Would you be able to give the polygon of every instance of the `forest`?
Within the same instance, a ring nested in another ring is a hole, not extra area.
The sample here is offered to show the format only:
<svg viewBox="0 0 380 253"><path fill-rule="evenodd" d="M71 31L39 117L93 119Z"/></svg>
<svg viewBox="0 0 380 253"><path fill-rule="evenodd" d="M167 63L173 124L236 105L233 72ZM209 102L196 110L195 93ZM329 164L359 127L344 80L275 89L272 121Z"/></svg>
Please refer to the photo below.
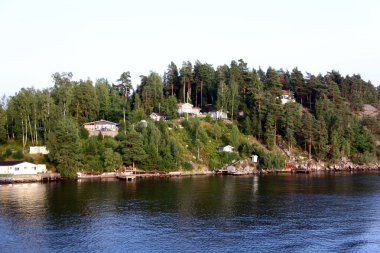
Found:
<svg viewBox="0 0 380 253"><path fill-rule="evenodd" d="M53 87L40 90L32 88L23 88L13 96L2 98L0 109L0 160L18 159L33 160L28 154L28 146L46 145L50 153L40 161L49 164L50 168L56 169L63 175L70 176L81 170L112 171L123 166L133 166L145 170L190 170L203 168L212 169L235 160L246 158L254 153L260 155L259 166L266 168L283 168L288 154L306 154L307 158L335 163L345 157L356 163L366 163L380 160L380 121L379 114L367 115L363 109L366 104L380 110L380 85L376 88L371 82L363 80L360 75L344 76L334 70L323 75L305 74L296 68L290 71L270 67L266 70L250 68L242 59L215 68L211 64L186 61L179 67L171 61L163 75L153 72L140 76L141 83L132 85L130 72L126 71L114 83L104 79L75 81L71 72L52 74ZM213 120L210 116L198 117L180 117L176 109L179 102L188 102L201 109L208 105L227 113L228 120ZM119 134L115 137L91 136L82 124L101 119L119 123ZM152 121L148 116L153 112L164 114L170 120ZM235 151L231 154L219 152L216 147L227 144L233 146ZM293 96L295 101L283 104L280 99L284 92ZM142 124L142 120L147 120L147 125Z"/></svg>

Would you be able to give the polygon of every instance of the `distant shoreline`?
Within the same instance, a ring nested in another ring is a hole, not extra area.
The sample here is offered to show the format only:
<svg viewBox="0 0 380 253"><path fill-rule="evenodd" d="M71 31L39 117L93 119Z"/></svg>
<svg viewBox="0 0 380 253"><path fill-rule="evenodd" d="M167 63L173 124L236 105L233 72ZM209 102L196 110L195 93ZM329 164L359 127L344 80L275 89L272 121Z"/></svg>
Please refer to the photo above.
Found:
<svg viewBox="0 0 380 253"><path fill-rule="evenodd" d="M333 169L313 170L305 172L300 173L282 170L261 170L256 173L234 174L219 174L212 171L196 171L186 172L180 171L165 173L156 173L134 174L134 176L139 179L144 178L161 178L178 177L201 176L242 176L265 175L274 175L287 174L291 175L300 174L332 173L336 173L369 172L380 172L380 166L376 166L369 167L363 168L363 167L352 169ZM108 179L119 179L120 181L124 181L118 177L116 173L107 173L107 175L86 175L79 177L58 177L54 179L48 180L43 179L37 175L8 176L0 176L0 185L28 183L34 183L39 182L44 183L48 182L67 181L71 180L74 181L80 180L87 181L96 180L96 181Z"/></svg>

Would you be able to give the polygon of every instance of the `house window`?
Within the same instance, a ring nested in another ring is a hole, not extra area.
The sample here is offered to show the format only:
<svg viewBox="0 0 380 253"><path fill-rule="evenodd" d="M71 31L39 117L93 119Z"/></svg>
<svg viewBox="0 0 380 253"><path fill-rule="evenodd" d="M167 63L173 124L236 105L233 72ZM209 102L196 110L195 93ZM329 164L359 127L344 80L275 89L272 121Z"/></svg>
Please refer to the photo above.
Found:
<svg viewBox="0 0 380 253"><path fill-rule="evenodd" d="M19 171L19 168L17 167L15 167L15 171Z"/></svg>
<svg viewBox="0 0 380 253"><path fill-rule="evenodd" d="M24 167L24 170L27 170L27 167Z"/></svg>
<svg viewBox="0 0 380 253"><path fill-rule="evenodd" d="M36 167L33 167L33 170L36 171Z"/></svg>

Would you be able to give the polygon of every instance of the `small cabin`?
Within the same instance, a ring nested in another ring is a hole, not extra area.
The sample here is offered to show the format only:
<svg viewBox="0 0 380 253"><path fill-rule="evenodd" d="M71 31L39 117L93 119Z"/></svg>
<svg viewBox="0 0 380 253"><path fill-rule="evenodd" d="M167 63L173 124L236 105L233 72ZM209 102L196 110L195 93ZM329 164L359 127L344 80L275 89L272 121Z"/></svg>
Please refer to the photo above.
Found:
<svg viewBox="0 0 380 253"><path fill-rule="evenodd" d="M251 158L252 163L258 163L258 156L256 155L252 155Z"/></svg>
<svg viewBox="0 0 380 253"><path fill-rule="evenodd" d="M216 111L212 111L208 113L214 120L223 119L227 119L227 113L224 112L220 110L214 110Z"/></svg>
<svg viewBox="0 0 380 253"><path fill-rule="evenodd" d="M162 113L156 113L154 112L150 114L150 118L155 121L166 120L167 118L167 116Z"/></svg>
<svg viewBox="0 0 380 253"><path fill-rule="evenodd" d="M115 137L118 133L119 128L118 127L119 124L112 122L104 120L100 120L98 121L84 123L83 126L89 132L89 136L98 136L100 132L103 136L108 136Z"/></svg>
<svg viewBox="0 0 380 253"><path fill-rule="evenodd" d="M194 107L192 104L188 103L177 103L177 112L178 112L180 116L182 116L186 113L190 114L191 115L199 115L200 113L200 108L198 107Z"/></svg>
<svg viewBox="0 0 380 253"><path fill-rule="evenodd" d="M227 119L227 113L223 112L223 110L218 110L211 104L207 104L202 107L202 112L206 113L211 116L211 118L215 120L222 119Z"/></svg>
<svg viewBox="0 0 380 253"><path fill-rule="evenodd" d="M4 162L0 162L0 174L21 175L34 175L38 173L43 173L47 172L46 165L42 164L35 164L27 162L21 161L6 161Z"/></svg>
<svg viewBox="0 0 380 253"><path fill-rule="evenodd" d="M219 146L218 149L219 152L226 152L231 153L233 152L233 148L235 148L230 145L221 145L223 146Z"/></svg>
<svg viewBox="0 0 380 253"><path fill-rule="evenodd" d="M291 102L295 102L295 98L294 100L293 95L290 91L284 90L282 90L282 94L280 98L281 99L281 103L284 104Z"/></svg>

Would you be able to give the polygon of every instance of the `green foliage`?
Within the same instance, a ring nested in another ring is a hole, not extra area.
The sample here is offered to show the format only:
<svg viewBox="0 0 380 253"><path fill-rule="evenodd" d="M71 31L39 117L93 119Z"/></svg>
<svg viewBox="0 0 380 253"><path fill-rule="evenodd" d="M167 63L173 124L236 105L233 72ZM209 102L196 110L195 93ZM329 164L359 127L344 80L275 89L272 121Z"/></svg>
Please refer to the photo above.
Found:
<svg viewBox="0 0 380 253"><path fill-rule="evenodd" d="M6 112L2 107L0 104L0 144L3 143L5 143L7 140L7 133L6 129L7 119Z"/></svg>
<svg viewBox="0 0 380 253"><path fill-rule="evenodd" d="M83 127L80 127L79 130L79 135L81 139L87 139L89 138L89 134L88 130Z"/></svg>
<svg viewBox="0 0 380 253"><path fill-rule="evenodd" d="M48 138L47 147L50 152L49 155L50 160L56 164L59 172L64 176L75 176L77 171L81 168L81 153L80 149L79 140L78 128L75 122L71 118L67 117L58 121L53 131L49 134Z"/></svg>
<svg viewBox="0 0 380 253"><path fill-rule="evenodd" d="M194 169L193 164L189 162L186 162L182 163L182 169L186 171L190 171Z"/></svg>
<svg viewBox="0 0 380 253"><path fill-rule="evenodd" d="M123 163L122 158L120 154L116 152L114 152L112 148L105 148L103 155L104 169L104 171L112 171L121 167L122 163Z"/></svg>
<svg viewBox="0 0 380 253"><path fill-rule="evenodd" d="M125 164L134 166L136 164L134 163L139 163L143 161L146 157L146 154L143 148L143 144L142 139L140 134L133 130L129 132L128 132L126 136L125 135L125 140L121 143L122 147L121 149L122 159Z"/></svg>
<svg viewBox="0 0 380 253"><path fill-rule="evenodd" d="M22 151L20 150L16 150L18 151L13 152L12 157L13 158L17 160L23 159L24 157L24 155Z"/></svg>
<svg viewBox="0 0 380 253"><path fill-rule="evenodd" d="M15 149L26 151L27 146L47 144L51 152L48 159L65 175L74 175L78 169L112 171L123 163L130 165L136 164L143 169L175 170L183 166L184 161L192 161L196 167L208 164L211 169L238 158L218 153L216 147L223 144L232 144L240 157L247 157L253 152L260 152L260 168L283 168L283 158L275 152L278 148L275 138L283 139L290 151L300 148L308 152L311 157L322 160L339 161L344 155L359 163L374 161L380 153L374 144L380 137L380 124L378 118L365 117L361 120L357 115L362 111L364 103L379 107L380 90L357 75L343 77L335 70L323 75L302 74L296 67L290 72L269 67L266 71L261 69L250 69L242 59L215 68L209 64L196 61L194 65L190 62L184 62L179 70L172 61L163 77L153 72L141 77L141 81L134 93L129 71L122 73L115 86L103 78L96 80L95 87L91 80L74 81L72 73L56 73L52 76L54 85L51 89L39 90L24 88L8 99L1 101L0 112L0 144L15 143ZM177 101L193 103L196 107L209 104L227 113L231 120L214 122L209 117L178 122ZM119 123L119 135L114 139L101 136L90 138L84 128L77 129L82 123L102 118ZM161 112L169 116L170 122L149 123L148 127L136 123L148 118L151 112ZM281 104L279 97L285 90L294 96L298 103ZM252 139L251 134L271 151L251 145ZM1 159L9 158L13 153L6 149ZM247 135L242 136L240 131Z"/></svg>

